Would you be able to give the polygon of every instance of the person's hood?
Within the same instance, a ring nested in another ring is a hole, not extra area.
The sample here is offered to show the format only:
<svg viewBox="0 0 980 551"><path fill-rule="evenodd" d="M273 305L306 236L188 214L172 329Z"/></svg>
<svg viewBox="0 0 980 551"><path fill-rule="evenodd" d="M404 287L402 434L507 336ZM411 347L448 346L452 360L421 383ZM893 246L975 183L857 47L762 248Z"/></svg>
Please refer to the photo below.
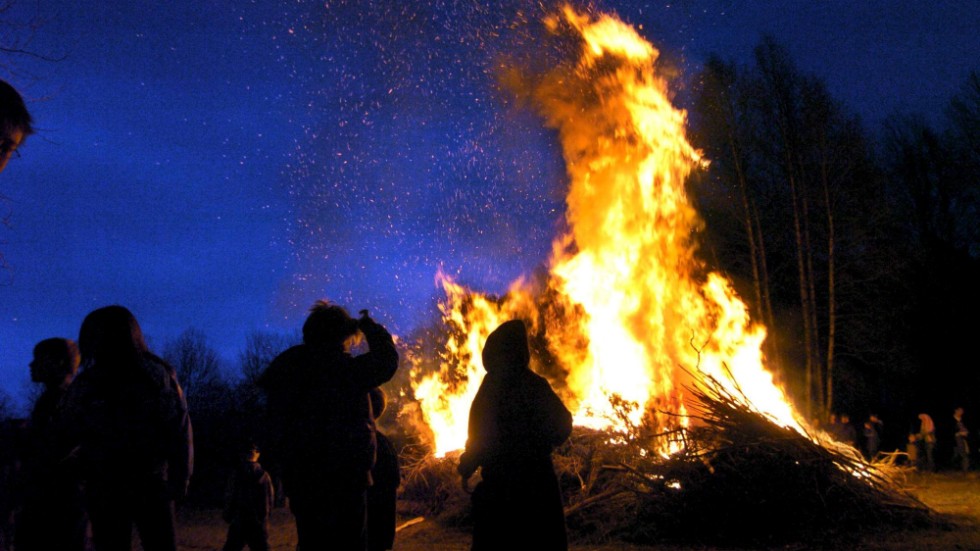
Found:
<svg viewBox="0 0 980 551"><path fill-rule="evenodd" d="M482 352L483 365L488 373L502 374L528 368L530 357L526 327L522 320L511 320L502 324L489 335Z"/></svg>

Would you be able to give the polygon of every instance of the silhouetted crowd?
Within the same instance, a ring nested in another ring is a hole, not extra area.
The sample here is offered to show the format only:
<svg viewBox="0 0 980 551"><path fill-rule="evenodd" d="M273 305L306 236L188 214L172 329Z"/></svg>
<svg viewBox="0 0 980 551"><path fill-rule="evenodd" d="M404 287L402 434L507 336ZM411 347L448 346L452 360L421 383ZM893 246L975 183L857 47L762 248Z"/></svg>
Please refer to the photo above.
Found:
<svg viewBox="0 0 980 551"><path fill-rule="evenodd" d="M871 414L861 425L860 431L847 414L830 414L826 423L814 422L815 426L823 430L837 441L848 445L861 452L867 461L889 461L893 463L903 463L924 472L936 472L938 468L936 455L937 444L945 442L949 447L949 464L951 468L965 472L970 471L970 432L964 420L964 408L956 407L952 409L945 431L937 431L937 426L930 414L920 413L908 428L906 447L892 451L882 451L882 443L884 436L884 424L877 414Z"/></svg>
<svg viewBox="0 0 980 551"><path fill-rule="evenodd" d="M190 414L174 368L149 350L136 317L125 307L114 305L96 309L83 319L77 341L52 337L37 343L30 369L32 380L44 386L28 420L14 428L16 442L3 460L3 549L84 551L129 550L135 531L144 550L176 551L175 503L186 495L193 470L193 439ZM340 306L318 300L303 325L303 343L281 352L260 375L256 383L265 395L265 444L275 451L282 485L295 521L299 550L391 550L394 545L397 489L400 484L400 466L394 444L375 426L387 403L381 385L391 379L399 365L392 335L365 312L355 320ZM464 489L478 468L482 479L473 491L474 549L502 549L532 543L534 549L567 549L562 500L550 453L570 436L573 418L546 380L529 370L530 355L524 322L512 319L489 335L482 357L488 372L471 407L468 442L458 467ZM239 462L228 478L222 517L229 524L224 550L269 550L268 524L276 493L272 478L259 462L260 446L251 438L240 447ZM368 351L355 356L349 351L362 338Z"/></svg>
<svg viewBox="0 0 980 551"><path fill-rule="evenodd" d="M92 545L96 549L129 549L134 525L145 550L176 550L174 501L185 497L193 467L193 440L187 404L173 368L149 351L136 318L123 306L109 306L92 311L82 322L77 342L62 338L45 339L36 345L30 367L32 380L44 385L27 422L19 432L12 472L7 472L9 483L6 506L14 516L12 540L15 550L80 550Z"/></svg>
<svg viewBox="0 0 980 551"><path fill-rule="evenodd" d="M29 419L6 427L0 457L0 551L130 550L134 527L144 551L176 551L175 502L186 496L195 463L191 416L174 368L149 350L137 320L127 308L115 305L97 309L83 319L77 341L54 337L37 343L30 367L32 380L44 386ZM393 548L400 469L396 449L375 423L385 408L385 395L379 386L391 379L398 368L398 355L391 334L364 311L354 320L343 307L321 301L314 304L302 328L303 342L280 353L257 378L265 397L265 427L255 427L275 453L283 487L295 522L301 551L336 550L381 551ZM531 372L526 330L522 321L512 320L490 334L482 357L488 371L470 412L469 439L459 467L463 488L478 468L483 476L474 491L474 549L536 548L540 550L567 549L561 497L550 455L571 433L571 415L545 380ZM222 517L229 524L224 551L269 549L268 521L276 494L272 478L259 462L260 446L251 439L239 447L239 463L228 478ZM19 92L0 79L0 172L33 130L32 119ZM351 345L366 339L368 352L352 356Z"/></svg>

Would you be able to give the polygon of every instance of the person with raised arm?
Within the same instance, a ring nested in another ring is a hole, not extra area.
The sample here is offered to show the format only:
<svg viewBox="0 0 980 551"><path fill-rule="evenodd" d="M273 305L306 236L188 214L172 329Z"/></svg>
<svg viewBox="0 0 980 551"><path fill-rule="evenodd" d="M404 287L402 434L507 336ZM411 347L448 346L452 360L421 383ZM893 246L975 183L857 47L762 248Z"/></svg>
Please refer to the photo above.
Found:
<svg viewBox="0 0 980 551"><path fill-rule="evenodd" d="M278 461L285 493L295 520L300 549L308 550L332 549L364 551L367 545L366 514L367 489L372 483L371 470L374 465L377 445L369 392L392 378L398 368L398 354L391 334L362 310L360 319L354 319L339 305L319 301L313 305L303 327L303 343L288 349L277 356L257 380L266 397L269 449ZM362 336L367 340L369 351L355 357L350 352L353 342Z"/></svg>

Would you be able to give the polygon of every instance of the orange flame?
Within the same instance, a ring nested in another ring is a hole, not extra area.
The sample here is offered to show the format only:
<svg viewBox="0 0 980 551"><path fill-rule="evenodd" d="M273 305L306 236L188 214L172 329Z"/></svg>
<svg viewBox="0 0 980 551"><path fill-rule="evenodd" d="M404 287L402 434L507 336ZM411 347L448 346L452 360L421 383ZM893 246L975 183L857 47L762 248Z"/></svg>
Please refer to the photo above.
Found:
<svg viewBox="0 0 980 551"><path fill-rule="evenodd" d="M533 83L530 95L549 125L558 131L570 181L566 215L569 231L555 240L546 294L519 280L501 300L490 300L439 275L447 297L441 306L450 337L440 355L440 370L432 374L415 373L415 395L436 438L436 455L464 447L468 409L484 374L480 354L485 337L501 322L520 316L545 336L548 353L564 377L550 378L574 413L576 425L624 432L623 423L675 428L684 413L683 385L694 375L710 375L732 390L738 389L758 409L784 425L802 430L792 407L765 367L761 348L766 329L750 321L747 310L723 276L703 270L692 237L700 222L685 193L684 184L692 168L703 160L685 138L685 113L672 107L665 82L654 69L659 52L621 20L606 14L595 19L565 6L561 14L544 21L552 32L575 32L583 44L577 64L557 68ZM561 306L542 314L544 302Z"/></svg>

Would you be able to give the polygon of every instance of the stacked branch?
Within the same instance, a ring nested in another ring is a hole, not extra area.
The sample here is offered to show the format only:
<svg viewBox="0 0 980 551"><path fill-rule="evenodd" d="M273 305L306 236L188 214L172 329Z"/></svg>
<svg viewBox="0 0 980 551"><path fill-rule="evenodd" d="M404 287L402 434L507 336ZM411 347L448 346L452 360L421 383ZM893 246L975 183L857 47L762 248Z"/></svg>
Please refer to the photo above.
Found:
<svg viewBox="0 0 980 551"><path fill-rule="evenodd" d="M613 538L645 543L672 540L759 544L815 538L834 538L885 525L903 527L932 525L939 522L927 507L903 490L889 473L865 462L854 449L817 436L813 438L773 422L769 417L754 410L742 394L730 392L708 376L689 390L696 401L692 409L692 429L683 432L684 450L665 459L652 451L655 440L631 439L611 453L598 435L577 435L578 445L590 448L594 468L576 473L582 491L567 497L569 526L601 538ZM573 457L582 457L573 445L567 449Z"/></svg>
<svg viewBox="0 0 980 551"><path fill-rule="evenodd" d="M470 497L462 488L457 468L459 461L459 453L452 453L441 459L429 454L408 453L401 456L403 477L398 498L398 511L402 516L434 518L445 525L468 525L470 521Z"/></svg>

